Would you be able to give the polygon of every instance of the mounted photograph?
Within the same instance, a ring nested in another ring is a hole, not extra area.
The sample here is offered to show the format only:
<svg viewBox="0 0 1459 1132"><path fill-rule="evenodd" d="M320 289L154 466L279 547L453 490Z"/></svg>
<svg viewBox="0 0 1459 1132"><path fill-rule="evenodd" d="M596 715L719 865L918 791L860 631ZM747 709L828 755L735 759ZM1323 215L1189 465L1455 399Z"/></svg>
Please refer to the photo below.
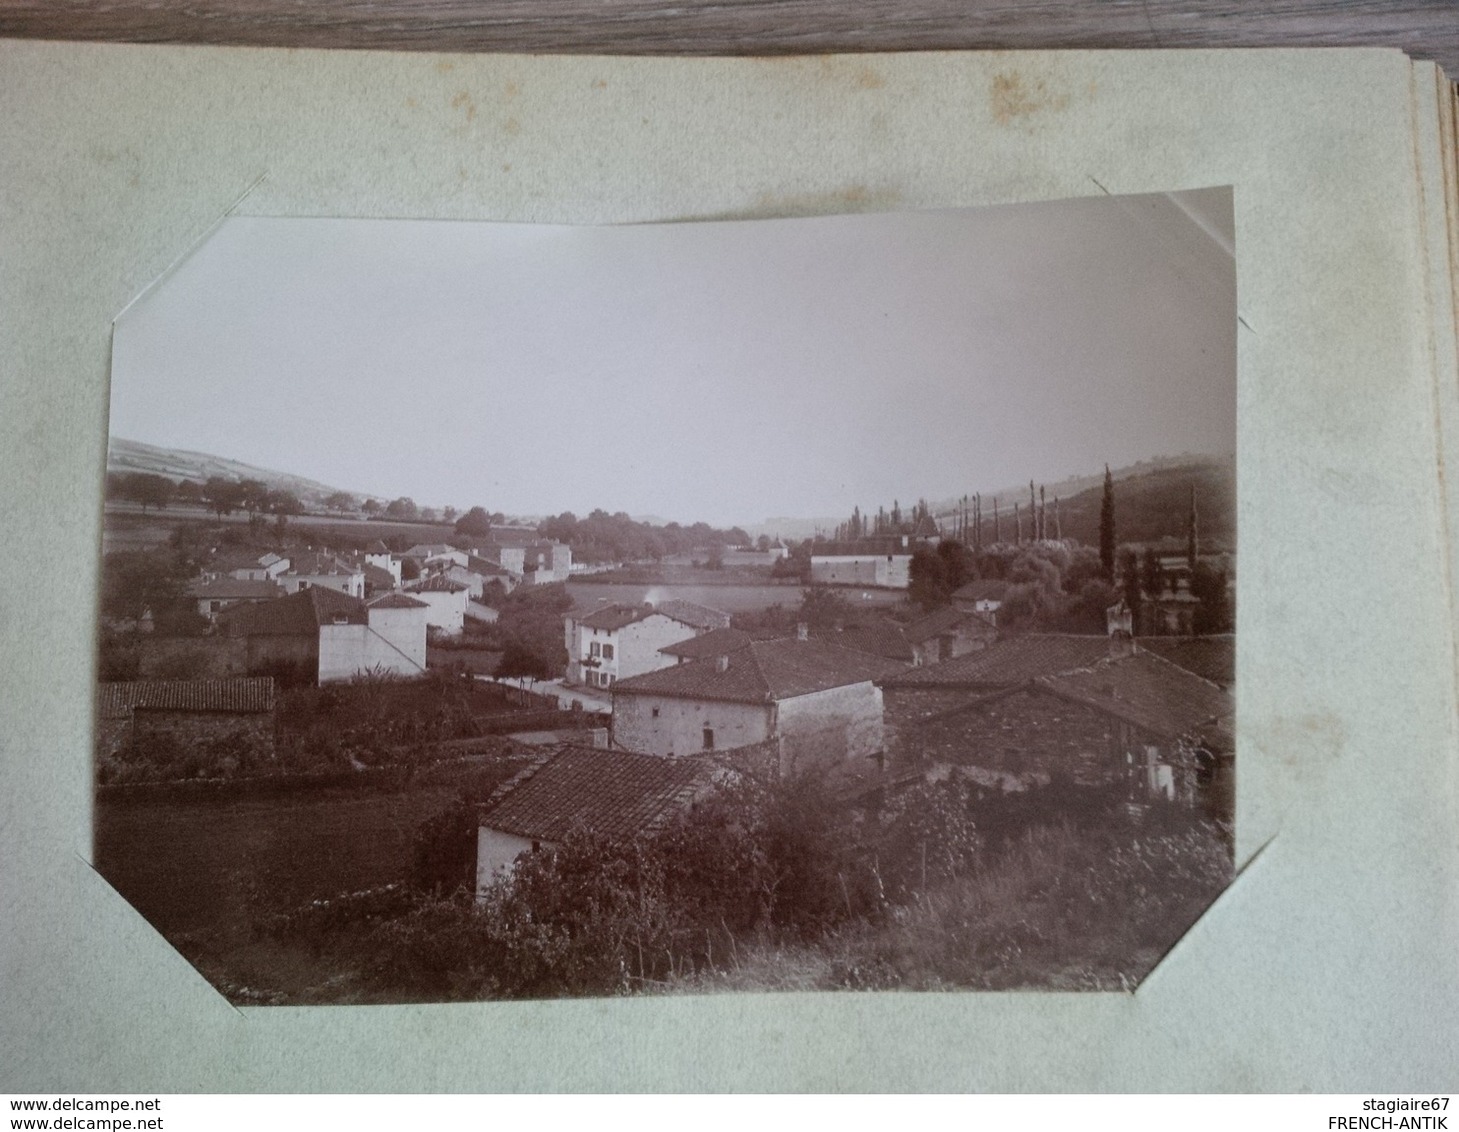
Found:
<svg viewBox="0 0 1459 1132"><path fill-rule="evenodd" d="M1236 277L1230 188L952 210L599 227L369 219L227 219L115 320L97 630L93 862L102 876L232 1004L255 1007L761 991L1134 991L1232 882L1236 801Z"/></svg>

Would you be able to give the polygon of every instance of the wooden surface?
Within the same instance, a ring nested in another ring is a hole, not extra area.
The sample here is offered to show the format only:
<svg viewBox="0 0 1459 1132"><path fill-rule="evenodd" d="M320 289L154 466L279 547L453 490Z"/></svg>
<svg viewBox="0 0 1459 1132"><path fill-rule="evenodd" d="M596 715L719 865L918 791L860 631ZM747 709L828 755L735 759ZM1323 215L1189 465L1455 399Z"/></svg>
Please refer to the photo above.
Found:
<svg viewBox="0 0 1459 1132"><path fill-rule="evenodd" d="M597 52L647 54L775 54L806 52L951 49L1106 48L1383 45L1402 48L1415 58L1438 60L1451 76L1459 76L1459 0L1270 0L1256 5L1233 0L775 0L229 0L0 0L0 37L455 51Z"/></svg>

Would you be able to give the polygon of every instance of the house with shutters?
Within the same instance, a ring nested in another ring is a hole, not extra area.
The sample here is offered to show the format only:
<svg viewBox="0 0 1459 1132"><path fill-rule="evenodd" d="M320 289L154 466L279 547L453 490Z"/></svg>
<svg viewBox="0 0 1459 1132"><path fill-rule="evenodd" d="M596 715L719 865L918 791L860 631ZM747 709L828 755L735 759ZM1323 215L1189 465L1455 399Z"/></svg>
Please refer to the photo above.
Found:
<svg viewBox="0 0 1459 1132"><path fill-rule="evenodd" d="M569 658L566 676L567 683L599 688L611 688L620 680L676 664L677 659L661 651L667 646L688 640L702 633L698 617L692 622L646 602L642 605L613 604L601 606L586 614L571 612L564 617L564 642Z"/></svg>
<svg viewBox="0 0 1459 1132"><path fill-rule="evenodd" d="M777 746L782 770L840 762L881 752L883 738L881 689L875 683L902 667L895 661L811 639L799 632L795 638L750 642L744 646L618 681L613 686L612 742L616 748L669 758L771 743Z"/></svg>

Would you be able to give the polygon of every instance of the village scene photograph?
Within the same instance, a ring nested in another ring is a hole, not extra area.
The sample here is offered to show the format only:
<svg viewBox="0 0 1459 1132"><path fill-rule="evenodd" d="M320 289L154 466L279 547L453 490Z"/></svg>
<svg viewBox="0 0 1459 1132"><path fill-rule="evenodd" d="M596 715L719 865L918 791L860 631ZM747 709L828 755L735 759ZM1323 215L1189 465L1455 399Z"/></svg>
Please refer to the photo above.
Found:
<svg viewBox="0 0 1459 1132"><path fill-rule="evenodd" d="M225 998L242 1007L799 991L1136 991L1233 880L1236 815L1236 278L1229 188L976 209L602 227L347 219L228 219L119 316L114 331L97 618L93 864L109 884Z"/></svg>

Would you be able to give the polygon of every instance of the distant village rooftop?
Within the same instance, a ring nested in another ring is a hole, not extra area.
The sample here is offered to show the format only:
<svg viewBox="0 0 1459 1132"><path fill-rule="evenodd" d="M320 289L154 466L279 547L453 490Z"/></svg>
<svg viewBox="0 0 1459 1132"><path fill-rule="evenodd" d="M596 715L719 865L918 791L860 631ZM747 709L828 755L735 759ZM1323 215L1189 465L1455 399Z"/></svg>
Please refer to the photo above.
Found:
<svg viewBox="0 0 1459 1132"><path fill-rule="evenodd" d="M748 703L768 703L842 686L877 680L899 670L902 666L884 658L815 640L782 639L753 642L733 652L662 669L621 680L614 685L614 696L638 694Z"/></svg>

